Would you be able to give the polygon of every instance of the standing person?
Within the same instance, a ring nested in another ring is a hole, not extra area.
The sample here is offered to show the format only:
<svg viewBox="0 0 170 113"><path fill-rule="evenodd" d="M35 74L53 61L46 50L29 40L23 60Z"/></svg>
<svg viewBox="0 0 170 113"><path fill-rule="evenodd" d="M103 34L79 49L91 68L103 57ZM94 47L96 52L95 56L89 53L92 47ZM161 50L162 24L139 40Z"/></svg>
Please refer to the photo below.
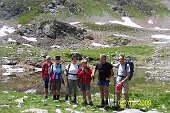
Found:
<svg viewBox="0 0 170 113"><path fill-rule="evenodd" d="M48 93L49 79L49 71L52 64L51 59L51 57L50 56L46 56L46 60L42 65L42 71L41 75L42 73L42 78L44 82L44 87L45 99L49 98L48 97Z"/></svg>
<svg viewBox="0 0 170 113"><path fill-rule="evenodd" d="M59 100L60 95L60 91L63 78L62 75L63 71L62 70L62 66L60 62L60 56L56 56L54 60L54 62L51 66L50 71L50 80L52 88L53 96L53 100Z"/></svg>
<svg viewBox="0 0 170 113"><path fill-rule="evenodd" d="M91 71L90 67L87 66L87 60L82 60L81 62L82 66L78 69L78 77L80 80L80 86L83 93L83 105L87 105L88 103L87 102L86 95L88 97L89 101L89 105L92 106L93 106L92 99L91 98L90 87L90 83L92 79L91 75L92 73L92 69Z"/></svg>
<svg viewBox="0 0 170 113"><path fill-rule="evenodd" d="M108 90L110 79L113 73L112 66L111 64L107 62L107 58L106 55L100 55L100 61L96 66L93 72L92 76L94 76L94 75L98 69L99 73L98 78L98 84L100 88L101 104L102 105L98 107L108 107L109 103L108 105L108 94L109 94Z"/></svg>
<svg viewBox="0 0 170 113"><path fill-rule="evenodd" d="M77 63L77 56L75 55L74 54L71 58L71 63L66 66L65 70L66 74L67 86L67 94L65 98L65 100L68 100L68 97L69 95L71 100L71 95L73 91L74 94L74 98L72 102L75 103L77 103L77 98L76 98L78 90L77 86L78 88L78 71L79 65Z"/></svg>
<svg viewBox="0 0 170 113"><path fill-rule="evenodd" d="M119 103L121 97L121 93L123 93L125 97L126 103L126 108L130 108L128 103L129 101L128 90L129 92L129 82L130 72L130 68L129 64L126 64L125 61L125 57L124 55L120 55L119 58L119 63L117 64L113 64L113 67L118 68L117 84L116 86L118 87L118 85L122 86L122 90L118 90L118 88L114 88L116 89L117 96L117 100L116 104L117 102L117 107L121 107L119 105Z"/></svg>

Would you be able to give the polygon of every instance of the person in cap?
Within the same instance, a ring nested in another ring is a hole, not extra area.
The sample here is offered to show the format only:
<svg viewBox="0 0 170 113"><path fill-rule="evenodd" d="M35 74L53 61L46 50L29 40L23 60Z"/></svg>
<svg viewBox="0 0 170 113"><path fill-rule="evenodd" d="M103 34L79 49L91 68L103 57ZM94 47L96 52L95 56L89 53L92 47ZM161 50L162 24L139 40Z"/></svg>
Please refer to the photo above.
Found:
<svg viewBox="0 0 170 113"><path fill-rule="evenodd" d="M83 93L83 105L87 105L88 103L87 102L86 95L88 97L89 103L90 106L94 106L93 105L91 97L90 88L90 84L92 79L91 75L92 73L92 69L91 71L90 67L87 66L87 60L83 59L81 62L82 66L78 69L78 77L80 81L80 86Z"/></svg>
<svg viewBox="0 0 170 113"><path fill-rule="evenodd" d="M52 88L53 96L53 100L59 100L60 96L60 91L63 78L62 76L63 72L61 63L60 62L60 56L56 56L53 61L53 64L51 65L50 72L50 81Z"/></svg>
<svg viewBox="0 0 170 113"><path fill-rule="evenodd" d="M66 102L67 101L69 96L71 100L72 91L74 95L74 98L72 102L75 103L77 103L77 99L76 95L77 97L78 87L78 71L79 65L77 63L77 57L76 55L72 55L71 59L71 63L66 66L65 71L66 75L67 87L67 94L65 98Z"/></svg>
<svg viewBox="0 0 170 113"><path fill-rule="evenodd" d="M52 64L51 59L51 57L50 56L46 56L46 60L43 62L42 67L42 73L41 73L43 81L44 81L44 87L45 99L49 98L48 97L48 93L49 79L49 71Z"/></svg>
<svg viewBox="0 0 170 113"><path fill-rule="evenodd" d="M126 104L126 108L130 108L129 103L128 105L129 99L128 93L129 91L129 82L130 72L130 68L129 64L126 64L125 61L125 57L124 55L120 55L119 58L119 63L117 64L113 64L113 67L118 68L117 84L116 86L118 86L114 89L116 89L117 97L117 105L118 109L120 107L119 104L119 103L121 96L122 92L125 96ZM120 90L119 91L119 86L121 86Z"/></svg>
<svg viewBox="0 0 170 113"><path fill-rule="evenodd" d="M113 68L112 70L113 66L109 63L108 64L107 59L106 55L100 55L100 60L98 64L96 66L93 72L92 76L93 78L97 70L99 71L98 79L98 83L100 90L101 101L101 105L97 107L107 107L109 106L108 101L108 97L109 93L108 90L110 79L113 74Z"/></svg>

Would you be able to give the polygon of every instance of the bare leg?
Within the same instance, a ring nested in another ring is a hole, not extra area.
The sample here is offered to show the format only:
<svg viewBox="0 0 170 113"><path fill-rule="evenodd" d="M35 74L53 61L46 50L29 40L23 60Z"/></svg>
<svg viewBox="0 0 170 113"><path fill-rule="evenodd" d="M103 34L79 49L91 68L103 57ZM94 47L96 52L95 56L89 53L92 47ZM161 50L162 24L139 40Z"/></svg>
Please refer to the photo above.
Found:
<svg viewBox="0 0 170 113"><path fill-rule="evenodd" d="M89 101L91 101L91 94L90 90L87 90L86 93L88 97Z"/></svg>

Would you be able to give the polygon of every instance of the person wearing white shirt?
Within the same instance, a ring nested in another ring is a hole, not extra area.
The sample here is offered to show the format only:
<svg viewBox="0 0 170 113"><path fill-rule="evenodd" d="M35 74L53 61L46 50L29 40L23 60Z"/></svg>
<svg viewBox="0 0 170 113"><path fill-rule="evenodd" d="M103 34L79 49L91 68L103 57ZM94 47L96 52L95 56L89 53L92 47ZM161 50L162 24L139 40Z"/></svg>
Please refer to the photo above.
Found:
<svg viewBox="0 0 170 113"><path fill-rule="evenodd" d="M78 71L79 65L77 63L77 56L75 55L73 55L71 59L71 63L66 66L65 70L66 74L67 88L67 94L65 98L65 100L68 100L68 97L69 95L71 100L72 91L74 94L74 100L71 102L76 103L77 101L76 97L78 90L77 86L78 88Z"/></svg>
<svg viewBox="0 0 170 113"><path fill-rule="evenodd" d="M127 65L125 61L125 57L124 55L120 55L119 58L119 63L117 64L113 64L113 67L118 68L117 84L119 83L123 84L121 85L123 86L121 91L118 91L116 87L115 90L116 88L117 98L117 106L120 107L119 105L120 97L121 99L121 94L122 92L125 96L126 104L126 108L130 108L128 103L129 101L128 90L129 92L129 83L130 71L130 67L128 63Z"/></svg>

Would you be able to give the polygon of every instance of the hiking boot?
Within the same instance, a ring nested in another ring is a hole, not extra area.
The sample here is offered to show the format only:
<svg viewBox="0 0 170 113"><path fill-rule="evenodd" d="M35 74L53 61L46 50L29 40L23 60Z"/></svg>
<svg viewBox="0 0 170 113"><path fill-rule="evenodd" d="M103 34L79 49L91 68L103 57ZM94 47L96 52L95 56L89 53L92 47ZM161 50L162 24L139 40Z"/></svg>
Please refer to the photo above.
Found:
<svg viewBox="0 0 170 113"><path fill-rule="evenodd" d="M56 96L53 96L53 100L57 100Z"/></svg>
<svg viewBox="0 0 170 113"><path fill-rule="evenodd" d="M59 96L60 97L58 94L56 100L59 100Z"/></svg>
<svg viewBox="0 0 170 113"><path fill-rule="evenodd" d="M108 99L106 99L105 103L105 107L109 106L108 101Z"/></svg>
<svg viewBox="0 0 170 113"><path fill-rule="evenodd" d="M126 104L126 109L130 109L130 108L129 104Z"/></svg>
<svg viewBox="0 0 170 113"><path fill-rule="evenodd" d="M90 106L93 106L93 102L91 100L89 103Z"/></svg>
<svg viewBox="0 0 170 113"><path fill-rule="evenodd" d="M87 101L84 101L82 105L85 106L87 105Z"/></svg>
<svg viewBox="0 0 170 113"><path fill-rule="evenodd" d="M68 95L65 96L65 101L68 101Z"/></svg>
<svg viewBox="0 0 170 113"><path fill-rule="evenodd" d="M101 102L101 105L98 106L98 108L103 108L105 106L105 102L103 98Z"/></svg>

